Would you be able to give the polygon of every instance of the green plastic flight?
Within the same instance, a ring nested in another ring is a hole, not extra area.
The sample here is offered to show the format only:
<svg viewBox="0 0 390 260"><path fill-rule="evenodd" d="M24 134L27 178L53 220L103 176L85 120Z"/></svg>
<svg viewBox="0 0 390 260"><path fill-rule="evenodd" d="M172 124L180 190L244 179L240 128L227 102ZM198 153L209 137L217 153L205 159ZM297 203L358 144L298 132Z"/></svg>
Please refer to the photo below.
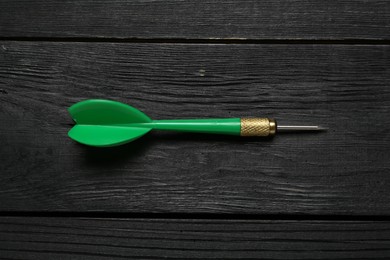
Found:
<svg viewBox="0 0 390 260"><path fill-rule="evenodd" d="M153 120L137 109L131 106L116 101L97 99L92 99L79 102L71 106L68 110L76 124L68 133L69 137L78 142L87 145L99 147L107 147L121 145L132 141L144 135L153 129L160 130L166 130L220 134L236 135L240 135L240 118L214 119L189 119L167 120Z"/></svg>

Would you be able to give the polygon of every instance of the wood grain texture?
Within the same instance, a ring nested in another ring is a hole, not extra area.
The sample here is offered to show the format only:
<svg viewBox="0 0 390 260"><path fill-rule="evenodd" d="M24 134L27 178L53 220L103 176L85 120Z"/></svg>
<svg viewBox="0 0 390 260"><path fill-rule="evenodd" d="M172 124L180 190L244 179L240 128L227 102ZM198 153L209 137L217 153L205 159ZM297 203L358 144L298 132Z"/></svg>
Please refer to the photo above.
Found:
<svg viewBox="0 0 390 260"><path fill-rule="evenodd" d="M104 219L82 218L43 218L1 217L0 222L0 256L9 259L143 259L388 259L390 255L390 222L352 221L297 221L251 220L143 219Z"/></svg>
<svg viewBox="0 0 390 260"><path fill-rule="evenodd" d="M201 1L183 1L141 0L133 1L111 0L89 0L73 1L51 0L37 0L32 5L30 1L22 1L6 0L0 2L0 37L26 37L103 38L182 39L287 39L320 39L331 40L347 39L390 40L390 7L387 0L333 0L329 1L315 0L306 1L294 0L287 1L281 0L217 1L213 0Z"/></svg>
<svg viewBox="0 0 390 260"><path fill-rule="evenodd" d="M264 214L317 214L390 215L390 165L389 156L390 134L390 46L338 45L249 45L73 43L12 42L0 42L0 211L82 211L215 213ZM66 109L74 103L87 98L107 98L129 103L156 119L207 117L269 116L277 118L280 123L316 123L329 127L327 133L278 136L272 140L160 132L154 132L133 143L121 147L104 149L89 148L72 142L66 135L72 124Z"/></svg>

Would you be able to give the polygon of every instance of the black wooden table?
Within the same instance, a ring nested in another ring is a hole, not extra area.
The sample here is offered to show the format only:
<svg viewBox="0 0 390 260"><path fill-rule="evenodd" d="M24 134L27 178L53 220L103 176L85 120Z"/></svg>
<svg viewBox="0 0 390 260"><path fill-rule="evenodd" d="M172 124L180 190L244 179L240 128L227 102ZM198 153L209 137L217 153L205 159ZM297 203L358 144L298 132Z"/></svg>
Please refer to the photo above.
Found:
<svg viewBox="0 0 390 260"><path fill-rule="evenodd" d="M390 259L390 3L384 0L294 1L269 0L265 1L149 1L91 0L71 1L51 0L23 1L3 0L0 4L0 259L110 259L115 258L158 259L162 258L181 259L229 258L256 259ZM66 110L70 105L88 98L113 99L133 105L156 119L208 117L270 116L286 123L310 123L324 125L330 129L327 133L279 136L271 140L246 139L218 136L154 132L142 139L121 147L102 149L90 148L75 143L66 136L73 123Z"/></svg>

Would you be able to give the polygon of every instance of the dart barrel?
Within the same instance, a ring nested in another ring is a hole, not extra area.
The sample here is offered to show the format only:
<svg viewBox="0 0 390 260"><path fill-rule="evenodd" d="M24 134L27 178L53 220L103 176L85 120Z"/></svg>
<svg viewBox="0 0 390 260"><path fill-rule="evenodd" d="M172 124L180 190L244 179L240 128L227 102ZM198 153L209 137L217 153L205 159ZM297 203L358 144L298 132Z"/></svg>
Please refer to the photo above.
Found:
<svg viewBox="0 0 390 260"><path fill-rule="evenodd" d="M240 134L242 136L274 136L276 132L276 122L274 119L264 118L241 118L240 123L241 127Z"/></svg>

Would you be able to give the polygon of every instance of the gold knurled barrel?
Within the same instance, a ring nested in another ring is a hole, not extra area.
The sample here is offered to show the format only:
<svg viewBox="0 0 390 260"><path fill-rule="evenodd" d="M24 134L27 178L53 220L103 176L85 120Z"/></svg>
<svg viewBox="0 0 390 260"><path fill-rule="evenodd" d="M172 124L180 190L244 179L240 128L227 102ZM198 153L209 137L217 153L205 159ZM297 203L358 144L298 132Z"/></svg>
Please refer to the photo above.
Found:
<svg viewBox="0 0 390 260"><path fill-rule="evenodd" d="M271 136L275 135L276 131L276 122L274 119L264 118L241 118L241 124L240 122L241 127L240 134L242 136Z"/></svg>

